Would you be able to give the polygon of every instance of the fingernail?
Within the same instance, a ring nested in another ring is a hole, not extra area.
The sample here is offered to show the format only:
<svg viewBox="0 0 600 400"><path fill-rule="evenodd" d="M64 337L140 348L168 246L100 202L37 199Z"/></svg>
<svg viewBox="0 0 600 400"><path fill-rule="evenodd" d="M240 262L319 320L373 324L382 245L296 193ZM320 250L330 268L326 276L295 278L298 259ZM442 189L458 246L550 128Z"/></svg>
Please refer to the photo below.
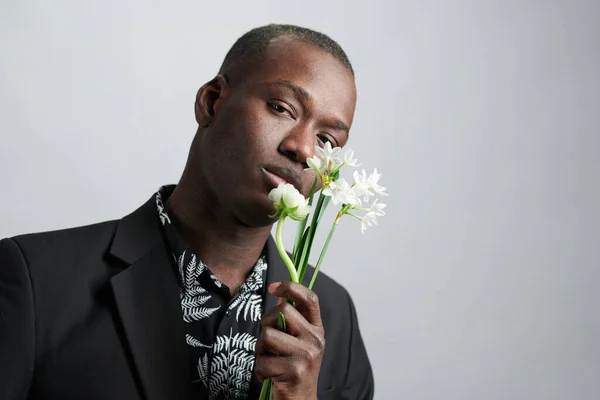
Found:
<svg viewBox="0 0 600 400"><path fill-rule="evenodd" d="M277 283L272 283L269 287L269 291L272 292L273 292L278 289L281 284L281 282L275 282Z"/></svg>

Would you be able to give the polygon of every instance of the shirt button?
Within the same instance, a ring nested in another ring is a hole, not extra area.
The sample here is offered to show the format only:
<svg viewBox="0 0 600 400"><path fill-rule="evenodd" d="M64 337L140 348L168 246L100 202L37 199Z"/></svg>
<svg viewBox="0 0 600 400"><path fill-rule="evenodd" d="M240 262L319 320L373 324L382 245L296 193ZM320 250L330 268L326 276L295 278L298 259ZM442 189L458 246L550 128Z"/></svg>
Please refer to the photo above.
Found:
<svg viewBox="0 0 600 400"><path fill-rule="evenodd" d="M229 317L231 313L230 309L229 311L228 309L225 314L228 318Z"/></svg>

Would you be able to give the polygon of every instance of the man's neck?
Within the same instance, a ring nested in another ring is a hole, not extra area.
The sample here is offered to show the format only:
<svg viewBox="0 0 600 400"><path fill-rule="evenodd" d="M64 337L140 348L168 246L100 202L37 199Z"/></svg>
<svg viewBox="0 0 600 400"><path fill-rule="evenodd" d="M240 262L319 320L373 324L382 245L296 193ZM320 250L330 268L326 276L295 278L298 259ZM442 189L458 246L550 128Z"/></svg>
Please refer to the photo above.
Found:
<svg viewBox="0 0 600 400"><path fill-rule="evenodd" d="M199 191L188 190L185 186L178 185L167 200L166 207L174 225L182 239L209 268L214 275L234 292L241 286L252 269L260 256L270 233L270 227L264 227L256 228L245 226L231 214L227 215L215 205L210 205L206 197Z"/></svg>

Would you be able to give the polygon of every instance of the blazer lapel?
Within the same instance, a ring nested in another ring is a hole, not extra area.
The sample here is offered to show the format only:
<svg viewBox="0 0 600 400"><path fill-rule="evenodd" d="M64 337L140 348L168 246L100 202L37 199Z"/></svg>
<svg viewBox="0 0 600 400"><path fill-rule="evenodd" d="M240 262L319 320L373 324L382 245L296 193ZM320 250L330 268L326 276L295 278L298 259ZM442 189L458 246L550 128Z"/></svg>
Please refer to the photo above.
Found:
<svg viewBox="0 0 600 400"><path fill-rule="evenodd" d="M125 263L127 267L111 279L112 286L119 314L145 396L149 400L190 399L192 391L192 379L179 294L178 277L163 240L153 197L147 203L131 214L120 221L109 253Z"/></svg>
<svg viewBox="0 0 600 400"><path fill-rule="evenodd" d="M190 399L193 393L192 380L179 294L178 276L165 245L160 228L154 197L137 210L120 221L111 245L110 254L125 263L126 268L111 279L112 286L119 314L145 397L150 400ZM267 244L267 278L264 297L264 313L276 306L278 299L270 294L266 289L271 283L289 280L289 273L278 252L273 238L269 237ZM257 397L261 387L257 379L253 377L250 398Z"/></svg>

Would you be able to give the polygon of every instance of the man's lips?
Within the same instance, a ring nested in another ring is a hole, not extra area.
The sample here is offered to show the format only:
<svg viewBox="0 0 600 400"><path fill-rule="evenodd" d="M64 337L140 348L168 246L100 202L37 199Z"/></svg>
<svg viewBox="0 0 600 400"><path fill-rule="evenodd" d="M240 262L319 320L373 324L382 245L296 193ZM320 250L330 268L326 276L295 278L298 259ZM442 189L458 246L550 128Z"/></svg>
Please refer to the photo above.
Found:
<svg viewBox="0 0 600 400"><path fill-rule="evenodd" d="M302 184L299 176L293 169L285 167L268 166L262 168L266 175L274 186L274 187L278 187L282 183L289 183L293 185L298 191L302 192Z"/></svg>

